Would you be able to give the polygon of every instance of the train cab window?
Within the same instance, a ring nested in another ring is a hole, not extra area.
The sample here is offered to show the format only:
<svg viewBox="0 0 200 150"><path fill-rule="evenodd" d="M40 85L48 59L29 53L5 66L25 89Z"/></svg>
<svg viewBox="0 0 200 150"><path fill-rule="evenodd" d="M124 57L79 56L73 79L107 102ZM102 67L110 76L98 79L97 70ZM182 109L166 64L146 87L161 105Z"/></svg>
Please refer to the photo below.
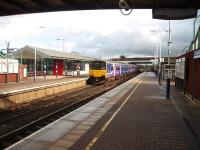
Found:
<svg viewBox="0 0 200 150"><path fill-rule="evenodd" d="M90 69L93 70L105 70L106 68L106 63L105 62L97 61L93 61L95 62L91 62L90 65Z"/></svg>

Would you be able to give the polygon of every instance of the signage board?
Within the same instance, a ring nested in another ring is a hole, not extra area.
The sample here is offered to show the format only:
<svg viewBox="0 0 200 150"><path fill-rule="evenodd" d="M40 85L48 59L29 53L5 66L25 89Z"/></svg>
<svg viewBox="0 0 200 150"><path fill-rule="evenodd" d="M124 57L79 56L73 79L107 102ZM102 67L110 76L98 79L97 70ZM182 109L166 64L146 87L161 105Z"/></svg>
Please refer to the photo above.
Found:
<svg viewBox="0 0 200 150"><path fill-rule="evenodd" d="M14 59L7 59L9 60L5 59L0 59L0 73L18 73L18 67L19 63L18 60ZM8 68L8 72L7 70Z"/></svg>
<svg viewBox="0 0 200 150"><path fill-rule="evenodd" d="M175 71L175 77L182 79L184 79L185 75L185 57L181 58L176 60Z"/></svg>

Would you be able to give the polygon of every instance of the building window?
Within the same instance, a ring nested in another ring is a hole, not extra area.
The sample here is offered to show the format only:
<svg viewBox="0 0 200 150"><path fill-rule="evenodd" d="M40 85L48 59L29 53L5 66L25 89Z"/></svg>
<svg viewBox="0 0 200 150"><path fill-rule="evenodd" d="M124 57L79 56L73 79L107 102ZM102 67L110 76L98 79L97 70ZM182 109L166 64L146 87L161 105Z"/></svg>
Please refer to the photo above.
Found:
<svg viewBox="0 0 200 150"><path fill-rule="evenodd" d="M80 71L85 71L85 62L83 60L80 64Z"/></svg>
<svg viewBox="0 0 200 150"><path fill-rule="evenodd" d="M63 66L65 71L69 70L68 69L67 65L68 63L68 61L66 60L64 60L64 66Z"/></svg>
<svg viewBox="0 0 200 150"><path fill-rule="evenodd" d="M33 72L34 70L34 60L32 59L27 60L28 62L28 72Z"/></svg>
<svg viewBox="0 0 200 150"><path fill-rule="evenodd" d="M51 59L47 59L47 65L46 63L47 69L47 71L52 71L53 69L53 60Z"/></svg>
<svg viewBox="0 0 200 150"><path fill-rule="evenodd" d="M39 71L43 71L43 67L41 59L37 59L36 62L37 69L35 70Z"/></svg>
<svg viewBox="0 0 200 150"><path fill-rule="evenodd" d="M76 69L74 69L74 65L73 61L68 61L67 66L67 70L72 71Z"/></svg>

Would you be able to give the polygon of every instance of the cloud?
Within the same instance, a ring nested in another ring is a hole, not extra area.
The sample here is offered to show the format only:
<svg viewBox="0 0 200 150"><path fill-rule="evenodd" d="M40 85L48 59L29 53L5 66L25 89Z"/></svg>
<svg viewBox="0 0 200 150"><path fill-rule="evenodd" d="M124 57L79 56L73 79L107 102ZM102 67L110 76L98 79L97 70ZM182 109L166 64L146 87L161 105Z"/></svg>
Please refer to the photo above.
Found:
<svg viewBox="0 0 200 150"><path fill-rule="evenodd" d="M65 51L75 51L82 54L94 57L101 57L99 56L109 57L121 55L131 56L136 55L154 55L155 51L156 43L160 38L162 42L162 54L167 56L167 51L168 33L162 33L160 37L156 34L149 31L154 30L168 30L168 21L152 19L151 10L134 10L131 15L127 16L122 15L119 10L98 10L94 11L77 11L59 12L38 14L20 15L5 17L0 17L0 47L5 49L5 40L9 40L11 43L11 47L15 47L19 48L28 45L33 45L41 47L52 48L62 50L62 41L58 41L55 39L60 38L65 39ZM192 27L193 19L187 19L189 20L171 21L172 29L172 43L173 41L172 54L175 55L180 54L181 49L191 42L192 36ZM46 28L40 28L41 26Z"/></svg>

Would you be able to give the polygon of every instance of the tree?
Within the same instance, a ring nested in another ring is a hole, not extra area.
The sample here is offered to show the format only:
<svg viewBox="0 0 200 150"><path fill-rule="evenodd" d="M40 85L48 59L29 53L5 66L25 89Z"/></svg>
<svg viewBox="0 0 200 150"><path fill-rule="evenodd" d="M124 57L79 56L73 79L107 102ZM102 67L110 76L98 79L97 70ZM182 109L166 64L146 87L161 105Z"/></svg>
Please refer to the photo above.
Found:
<svg viewBox="0 0 200 150"><path fill-rule="evenodd" d="M122 55L120 55L120 60L122 60L126 59L126 56Z"/></svg>

